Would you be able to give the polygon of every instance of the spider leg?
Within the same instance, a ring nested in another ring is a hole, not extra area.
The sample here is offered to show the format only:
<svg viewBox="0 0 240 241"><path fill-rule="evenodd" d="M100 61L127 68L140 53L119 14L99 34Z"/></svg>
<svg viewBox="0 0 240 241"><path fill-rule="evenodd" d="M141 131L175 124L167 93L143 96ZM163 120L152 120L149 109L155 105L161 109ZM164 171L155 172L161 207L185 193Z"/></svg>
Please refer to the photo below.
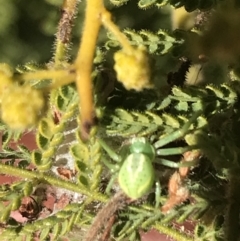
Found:
<svg viewBox="0 0 240 241"><path fill-rule="evenodd" d="M98 139L98 141L102 147L107 153L112 160L116 162L114 163L112 163L104 157L101 158L103 163L104 163L107 168L113 173L106 188L106 191L105 191L107 195L110 195L110 191L118 175L118 172L121 166L121 162L122 160L121 156L116 153L106 142L100 139Z"/></svg>
<svg viewBox="0 0 240 241"><path fill-rule="evenodd" d="M161 189L161 186L159 181L157 178L156 182L155 186L156 184L155 191L155 208L158 208L160 204Z"/></svg>
<svg viewBox="0 0 240 241"><path fill-rule="evenodd" d="M106 142L101 139L98 138L98 141L99 143L102 147L107 153L110 157L112 159L117 162L121 162L122 160L121 156L118 155Z"/></svg>
<svg viewBox="0 0 240 241"><path fill-rule="evenodd" d="M199 163L199 159L197 158L191 161L186 162L182 162L176 163L178 162L171 161L167 159L161 158L157 158L154 162L171 168L176 168L176 169L184 167L190 167L194 166Z"/></svg>
<svg viewBox="0 0 240 241"><path fill-rule="evenodd" d="M154 143L155 150L167 144L180 138L183 138L189 131L189 129L192 124L198 118L202 112L201 111L197 111L188 122L183 125L183 127L173 132L168 135L165 136L161 139Z"/></svg>
<svg viewBox="0 0 240 241"><path fill-rule="evenodd" d="M110 179L105 191L107 195L110 195L110 191L118 175L118 173L114 173L116 174L112 175L111 179Z"/></svg>
<svg viewBox="0 0 240 241"><path fill-rule="evenodd" d="M187 147L182 147L168 148L160 149L156 151L156 154L160 156L162 156L177 155L182 154L188 151L190 151L197 148L197 146L185 146Z"/></svg>

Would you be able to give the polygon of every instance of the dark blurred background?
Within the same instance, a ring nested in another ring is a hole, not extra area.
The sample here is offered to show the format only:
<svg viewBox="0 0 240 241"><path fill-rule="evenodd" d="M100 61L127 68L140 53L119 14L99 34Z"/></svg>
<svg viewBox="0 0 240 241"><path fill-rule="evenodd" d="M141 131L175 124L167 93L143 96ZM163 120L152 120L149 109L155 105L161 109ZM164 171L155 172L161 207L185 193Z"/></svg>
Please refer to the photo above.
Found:
<svg viewBox="0 0 240 241"><path fill-rule="evenodd" d="M14 67L28 62L45 63L51 60L54 50L54 40L61 11L60 11L63 0L43 0L39 1L33 0L0 0L0 62L8 63ZM170 27L169 18L166 18L167 14L169 17L169 11L165 10L161 10L155 7L144 11L139 9L136 1L129 1L129 3L119 8L114 7L109 1L104 1L108 9L113 12L114 19L121 28L133 28L137 30L146 29L155 31L160 28ZM85 5L85 1L81 1L78 6L78 12L74 27L72 43L70 51L70 54L74 60L76 54L79 42L83 20ZM102 29L99 39L100 43L103 43L106 38L106 33Z"/></svg>

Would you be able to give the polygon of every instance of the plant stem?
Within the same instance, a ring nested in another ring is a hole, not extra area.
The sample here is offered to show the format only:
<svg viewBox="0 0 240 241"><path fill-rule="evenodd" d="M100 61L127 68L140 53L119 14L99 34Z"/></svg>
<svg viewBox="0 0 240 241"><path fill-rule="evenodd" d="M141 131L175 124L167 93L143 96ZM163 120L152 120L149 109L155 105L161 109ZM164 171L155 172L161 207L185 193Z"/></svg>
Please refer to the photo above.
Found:
<svg viewBox="0 0 240 241"><path fill-rule="evenodd" d="M42 70L33 72L29 72L22 74L20 78L25 81L29 81L39 79L39 80L46 79L57 79L56 84L54 81L50 86L51 89L56 88L73 82L74 81L76 76L74 72L70 69L67 69L63 70Z"/></svg>
<svg viewBox="0 0 240 241"><path fill-rule="evenodd" d="M103 202L107 202L108 199L103 194L99 193L95 193L91 191L86 188L81 187L74 183L69 182L53 176L47 173L42 173L40 172L20 169L16 167L11 166L0 163L0 173L1 173L13 176L17 176L21 178L33 179L37 179L41 181L46 182L51 185L57 187L62 188L85 195L93 199L93 200L97 200Z"/></svg>
<svg viewBox="0 0 240 241"><path fill-rule="evenodd" d="M169 227L165 225L159 224L161 223L157 223L152 226L152 227L156 229L162 233L165 234L170 237L177 241L193 241L193 239L184 234L179 232L176 230L175 230L171 227Z"/></svg>
<svg viewBox="0 0 240 241"><path fill-rule="evenodd" d="M92 65L99 31L102 24L115 35L125 51L131 54L134 52L134 48L130 44L128 40L124 34L120 30L111 20L111 15L105 8L102 0L87 0L86 13L82 39L77 57L75 61L74 65L76 69L76 82L77 88L80 98L80 105L79 105L81 121L81 133L83 139L88 139L91 127L94 125L95 113L93 102L92 83L91 79Z"/></svg>
<svg viewBox="0 0 240 241"><path fill-rule="evenodd" d="M94 123L95 112L93 104L92 87L91 74L92 70L92 66L95 50L98 34L100 29L101 23L100 19L101 13L104 9L103 0L87 0L86 13L84 27L82 36L82 40L80 44L80 48L77 57L75 61L76 73L76 82L77 88L80 98L80 103L79 107L81 115L81 122L82 126L81 130L83 139L88 139L90 130Z"/></svg>
<svg viewBox="0 0 240 241"><path fill-rule="evenodd" d="M109 31L113 33L122 46L125 52L127 52L131 54L134 50L126 36L120 31L119 27L112 22L111 18L111 14L107 11L105 10L103 14L102 15L101 19L103 24Z"/></svg>
<svg viewBox="0 0 240 241"><path fill-rule="evenodd" d="M128 199L129 199L125 194L120 191L121 192L116 193L104 207L99 211L92 224L90 229L88 231L84 240L85 241L89 241L96 240L97 235L101 232L102 228L105 227L106 223L108 223L108 220L112 218L115 213L126 205Z"/></svg>
<svg viewBox="0 0 240 241"><path fill-rule="evenodd" d="M61 66L62 63L67 60L67 51L70 43L73 21L76 12L78 1L79 0L64 0L64 2L61 11L61 18L58 25L58 30L56 36L57 36L55 45L55 49L54 62L55 66Z"/></svg>

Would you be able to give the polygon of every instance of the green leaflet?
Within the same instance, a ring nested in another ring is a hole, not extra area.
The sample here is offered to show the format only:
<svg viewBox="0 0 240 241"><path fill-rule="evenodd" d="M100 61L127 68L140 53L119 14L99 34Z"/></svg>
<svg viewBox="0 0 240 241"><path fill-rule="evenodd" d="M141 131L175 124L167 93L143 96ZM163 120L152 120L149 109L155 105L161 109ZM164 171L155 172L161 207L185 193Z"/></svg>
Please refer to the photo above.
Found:
<svg viewBox="0 0 240 241"><path fill-rule="evenodd" d="M171 49L173 46L177 46L182 43L183 43L184 39L178 39L171 35L168 31L160 30L159 30L155 33L146 30L142 30L137 32L133 30L127 29L123 31L127 36L133 45L139 46L140 45L144 45L148 50L150 54L154 54L161 55L167 54ZM118 46L119 44L114 38L111 34L107 36L111 39L110 40L106 42L105 46L107 49Z"/></svg>
<svg viewBox="0 0 240 241"><path fill-rule="evenodd" d="M146 9L152 7L162 7L168 4L170 4L175 7L178 8L182 6L184 6L186 10L186 11L191 12L197 9L204 10L208 10L213 7L216 3L216 1L212 0L196 0L192 1L190 0L186 1L182 0L139 0L138 3L139 8L144 9ZM111 3L117 6L120 6L125 4L130 0L111 0Z"/></svg>
<svg viewBox="0 0 240 241"><path fill-rule="evenodd" d="M204 110L206 105L203 101L200 101L202 97L195 97L197 98L190 97L183 102L181 96L178 102L179 97L175 98L174 96L167 99L170 103L164 107L167 108L174 108L174 111L182 112L184 115L171 115L167 113L163 112L164 113L159 112L159 108L157 104L155 106L152 111L145 111L144 113L140 113L136 111L126 111L121 109L117 109L112 117L110 124L107 127L106 133L111 136L113 135L125 137L128 137L136 135L141 136L145 136L150 135L158 131L168 132L172 130L180 128L184 123L186 123L189 112L192 108L195 112L201 110L204 114ZM203 117L198 117L198 126L203 126L207 123ZM225 103L224 101L222 106L225 108L226 101ZM216 112L214 108L213 113ZM212 112L209 113L211 116Z"/></svg>
<svg viewBox="0 0 240 241"><path fill-rule="evenodd" d="M139 136L144 136L151 133L155 132L158 128L158 127L162 122L161 118L153 113L149 112L146 112L146 114L143 114L135 112L131 112L125 113L127 112L121 109L117 109L116 112L116 117L114 114L113 119L113 124L109 125L107 128L107 134L110 135L114 135L129 136L134 135L138 133Z"/></svg>

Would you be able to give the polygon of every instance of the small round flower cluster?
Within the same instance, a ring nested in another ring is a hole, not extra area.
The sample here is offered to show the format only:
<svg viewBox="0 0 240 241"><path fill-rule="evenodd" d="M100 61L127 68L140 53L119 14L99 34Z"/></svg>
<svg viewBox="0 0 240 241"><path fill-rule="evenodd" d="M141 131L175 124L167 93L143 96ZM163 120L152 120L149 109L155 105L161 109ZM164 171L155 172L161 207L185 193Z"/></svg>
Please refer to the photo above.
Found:
<svg viewBox="0 0 240 241"><path fill-rule="evenodd" d="M11 79L13 74L12 71L11 67L8 65L3 63L1 64L0 62L0 96L2 96L2 94L6 87L12 84L12 79Z"/></svg>
<svg viewBox="0 0 240 241"><path fill-rule="evenodd" d="M115 63L114 68L117 73L117 79L121 82L123 83L124 87L128 90L133 89L137 91L141 91L145 88L153 88L153 85L150 80L151 74L150 72L149 59L145 50L145 49L140 47L140 48L135 49L130 53L126 52L123 50L121 50L115 53L114 57Z"/></svg>
<svg viewBox="0 0 240 241"><path fill-rule="evenodd" d="M10 128L15 129L19 129L21 130L32 127L37 124L41 116L45 106L45 102L44 97L42 91L35 89L28 85L20 85L16 82L13 81L10 72L6 72L6 71L2 69L0 64L0 88L1 110L1 118Z"/></svg>

